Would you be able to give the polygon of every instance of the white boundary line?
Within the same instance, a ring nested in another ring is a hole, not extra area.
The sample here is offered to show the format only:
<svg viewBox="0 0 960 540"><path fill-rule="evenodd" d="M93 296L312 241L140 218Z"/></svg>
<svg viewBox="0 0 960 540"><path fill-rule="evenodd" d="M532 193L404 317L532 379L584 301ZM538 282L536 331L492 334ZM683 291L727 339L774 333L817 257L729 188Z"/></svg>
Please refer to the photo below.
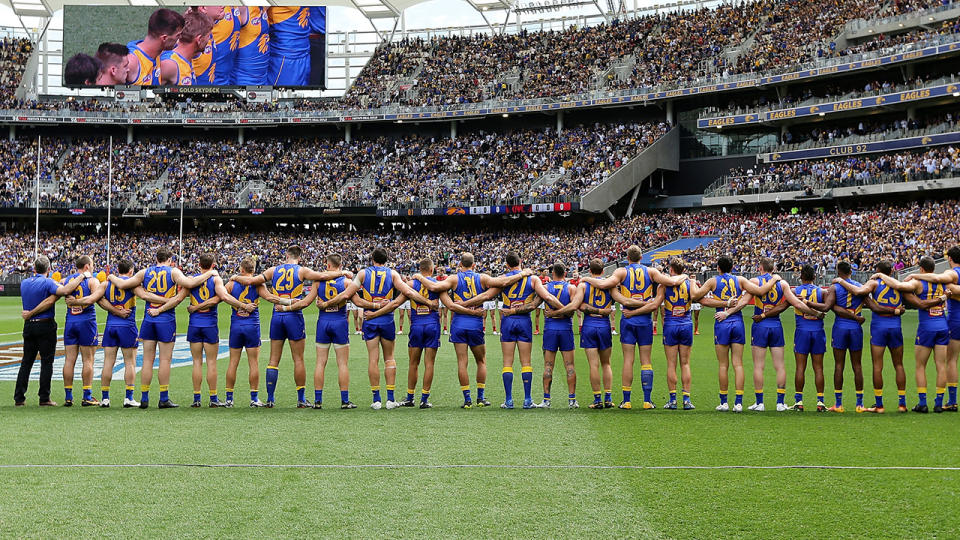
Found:
<svg viewBox="0 0 960 540"><path fill-rule="evenodd" d="M472 469L555 470L672 470L783 470L798 469L831 470L887 471L960 471L960 467L938 466L856 466L804 464L760 466L756 465L718 465L714 466L676 465L651 466L643 465L522 465L500 464L316 464L237 464L145 463L143 464L0 464L0 469L36 469L89 468L98 469L121 468L163 468L168 467L191 468L253 468L276 469Z"/></svg>

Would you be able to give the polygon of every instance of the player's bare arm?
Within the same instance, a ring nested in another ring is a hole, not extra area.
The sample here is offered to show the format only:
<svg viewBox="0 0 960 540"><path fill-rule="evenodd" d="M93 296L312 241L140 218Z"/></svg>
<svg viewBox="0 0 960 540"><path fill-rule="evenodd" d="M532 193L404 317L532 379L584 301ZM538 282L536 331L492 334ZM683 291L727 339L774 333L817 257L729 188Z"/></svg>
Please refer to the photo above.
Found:
<svg viewBox="0 0 960 540"><path fill-rule="evenodd" d="M70 296L66 296L65 301L66 305L73 307L86 307L98 302L103 296L106 290L107 282L101 283L94 278L88 281L88 286L92 292L87 296L80 299Z"/></svg>
<svg viewBox="0 0 960 540"><path fill-rule="evenodd" d="M875 313L885 315L899 315L905 312L904 308L900 307L882 306L875 301L872 296L864 296L864 305L869 309Z"/></svg>
<svg viewBox="0 0 960 540"><path fill-rule="evenodd" d="M871 279L881 281L889 287L900 292L908 292L919 293L922 288L922 282L914 280L908 282L900 281L888 275L880 273L872 275Z"/></svg>
<svg viewBox="0 0 960 540"><path fill-rule="evenodd" d="M591 276L582 277L582 281L588 283L592 286L607 290L613 288L622 283L626 276L626 268L617 268L609 277L602 279Z"/></svg>
<svg viewBox="0 0 960 540"><path fill-rule="evenodd" d="M807 299L806 304L810 307L818 311L825 313L831 311L836 302L835 288L831 286L824 291L823 298L823 302L819 303L812 299Z"/></svg>
<svg viewBox="0 0 960 540"><path fill-rule="evenodd" d="M662 285L669 286L675 286L679 285L688 279L688 275L684 273L676 276L671 276L662 272L655 268L649 268L648 272L652 280Z"/></svg>
<svg viewBox="0 0 960 540"><path fill-rule="evenodd" d="M403 279L399 272L393 269L392 274L393 286L401 292L406 297L418 303L429 306L433 309L438 307L439 303L437 300L430 300L408 285Z"/></svg>
<svg viewBox="0 0 960 540"><path fill-rule="evenodd" d="M120 276L113 274L108 275L108 280L116 287L122 290L125 290L137 287L141 285L144 279L146 270L142 269L131 277L123 280Z"/></svg>
<svg viewBox="0 0 960 540"><path fill-rule="evenodd" d="M257 307L253 304L248 304L241 302L229 293L223 282L221 277L217 276L214 279L216 298L239 310L247 312L251 312Z"/></svg>
<svg viewBox="0 0 960 540"><path fill-rule="evenodd" d="M876 280L869 280L861 286L857 287L843 279L835 277L832 283L839 284L844 287L847 291L855 296L864 296L873 292L879 284Z"/></svg>
<svg viewBox="0 0 960 540"><path fill-rule="evenodd" d="M766 282L761 286L757 278L747 279L742 276L737 276L738 283L742 290L754 296L762 296L770 292L778 281L782 279L779 275L774 274L772 278Z"/></svg>
<svg viewBox="0 0 960 540"><path fill-rule="evenodd" d="M21 315L24 320L28 320L34 317L36 314L44 312L54 306L59 296L57 295L50 295L40 302L36 307L31 310L22 310Z"/></svg>

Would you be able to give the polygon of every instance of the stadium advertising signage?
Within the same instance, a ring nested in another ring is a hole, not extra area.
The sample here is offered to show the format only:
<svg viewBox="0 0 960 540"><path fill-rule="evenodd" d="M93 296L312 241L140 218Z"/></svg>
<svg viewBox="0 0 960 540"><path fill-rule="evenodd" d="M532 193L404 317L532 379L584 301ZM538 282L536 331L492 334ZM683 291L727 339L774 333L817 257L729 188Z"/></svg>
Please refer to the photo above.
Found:
<svg viewBox="0 0 960 540"><path fill-rule="evenodd" d="M462 207L458 206L434 208L400 209L377 209L377 215L383 217L433 216L499 215L562 212L575 211L579 209L579 202L564 202L562 203L545 203Z"/></svg>
<svg viewBox="0 0 960 540"><path fill-rule="evenodd" d="M934 87L911 90L871 97L846 100L809 106L776 110L750 114L708 118L698 120L698 128L724 127L735 125L742 125L839 112L859 110L874 107L931 99L960 93L960 85L954 84L948 84Z"/></svg>
<svg viewBox="0 0 960 540"><path fill-rule="evenodd" d="M177 87L176 93L227 93L226 87L253 87L324 88L326 67L326 6L202 6L167 8L140 6L104 6L66 5L64 11L63 76L64 86L75 88L97 86Z"/></svg>
<svg viewBox="0 0 960 540"><path fill-rule="evenodd" d="M808 159L840 157L859 154L902 150L921 147L960 143L960 132L948 133L876 142L836 146L821 148L760 154L758 157L760 162L769 163Z"/></svg>

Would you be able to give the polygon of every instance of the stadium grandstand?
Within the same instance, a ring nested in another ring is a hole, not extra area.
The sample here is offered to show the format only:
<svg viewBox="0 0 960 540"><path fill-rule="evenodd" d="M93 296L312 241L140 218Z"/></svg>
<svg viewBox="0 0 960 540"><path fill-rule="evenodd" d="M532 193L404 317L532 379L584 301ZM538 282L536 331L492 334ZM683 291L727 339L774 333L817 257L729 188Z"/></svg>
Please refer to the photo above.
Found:
<svg viewBox="0 0 960 540"><path fill-rule="evenodd" d="M851 414L813 429L796 416L783 425L723 424L713 412L802 411L807 386L807 411L883 413L885 350L894 361L896 393L887 367L888 412L929 411L956 412L960 234L960 0L333 0L290 6L276 0L232 6L201 6L157 0L0 0L0 309L0 336L0 390L16 385L15 406L23 406L29 326L47 312L23 302L40 276L64 317L147 320L151 334L134 328L126 366L104 367L103 325L93 330L94 346L58 334L54 394L72 406L75 371L80 405L109 408L110 377L125 376L123 408L176 408L189 386L184 366L191 365L194 405L231 408L247 389L240 350L247 349L251 408L352 409L349 377L370 402L365 412L413 406L418 383L421 409L471 416L503 387L502 409L513 409L514 369L526 395L517 409L551 408L580 408L575 389L589 383L593 409L652 417L668 410L691 410L691 368L698 402L720 398L681 428L591 420L589 429L550 417L534 429L521 420L420 422L399 425L361 415L354 427L323 410L336 443L313 443L316 425L282 416L246 443L242 420L154 423L94 426L77 420L37 427L51 439L103 433L147 500L164 499L148 466L166 473L180 467L235 467L178 479L184 492L208 484L233 509L274 506L278 514L234 519L199 495L177 503L207 509L218 523L192 532L137 503L125 520L168 527L148 534L372 537L397 531L423 537L584 536L595 533L632 537L823 536L953 537L960 526L949 505L888 511L903 500L927 497L912 473L929 470L952 480L960 468L947 436L958 415L863 427ZM71 517L31 508L9 520L0 510L0 536L67 536ZM388 484L434 496L450 508L416 507L416 527L404 528L400 510L377 502ZM690 489L690 518L664 519L674 495L636 490L640 473ZM514 472L512 460L537 490L516 492L533 510L515 519L494 478ZM34 451L11 434L12 448L56 466L106 467L97 449L81 459ZM198 453L226 448L213 464L170 448L134 456L155 433ZM793 490L791 498L817 500L818 514L786 513L762 494ZM578 335L577 346L548 348L546 334L559 320ZM555 524L569 511L562 499L613 525ZM77 531L114 536L134 534L97 515ZM411 326L442 319L444 338L415 341ZM732 478L745 502L732 512L718 512ZM229 357L226 402L218 402L216 360ZM752 357L754 405L744 405L744 353ZM278 493L260 468L278 470L295 489ZM669 341L667 320L690 324L690 339ZM101 401L91 394L93 364L106 375ZM794 329L816 333L807 352L789 337ZM924 335L930 317L949 318L950 330ZM50 528L5 530L36 515ZM875 484L877 508L859 504L868 481ZM391 529L355 525L382 511ZM309 513L301 500L322 508L288 529L283 519ZM158 385L152 389L152 354L159 353ZM864 378L874 385L874 405L864 401ZM854 376L842 390L847 351ZM232 326L250 326L237 348ZM257 498L234 498L247 481ZM36 485L54 484L38 465ZM0 469L17 461L0 450ZM649 530L631 521L650 514ZM582 480L598 490L567 489Z"/></svg>

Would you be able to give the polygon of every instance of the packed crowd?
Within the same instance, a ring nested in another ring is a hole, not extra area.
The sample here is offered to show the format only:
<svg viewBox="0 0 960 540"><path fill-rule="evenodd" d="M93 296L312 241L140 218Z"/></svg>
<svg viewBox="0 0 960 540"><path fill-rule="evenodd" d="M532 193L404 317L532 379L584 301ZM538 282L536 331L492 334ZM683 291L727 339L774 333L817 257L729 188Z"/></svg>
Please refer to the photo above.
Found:
<svg viewBox="0 0 960 540"><path fill-rule="evenodd" d="M847 143L850 137L861 137L871 135L881 135L885 138L895 138L909 136L915 130L929 130L937 126L941 131L948 129L952 131L956 126L957 115L953 112L937 109L923 112L910 117L883 116L875 119L869 117L858 121L842 120L825 124L799 125L784 132L781 138L783 144L809 143L806 146L827 146Z"/></svg>
<svg viewBox="0 0 960 540"><path fill-rule="evenodd" d="M38 151L37 147L38 141L34 138L28 139L0 140L0 206L19 206L33 199L36 188ZM53 180L55 164L65 150L67 145L62 139L42 138L39 156L40 164L40 174L41 200L45 202L52 201L48 191L43 189Z"/></svg>
<svg viewBox="0 0 960 540"><path fill-rule="evenodd" d="M461 203L484 200L512 201L521 198L575 197L600 182L670 130L665 123L618 123L568 127L559 133L552 129L465 133L455 138L410 135L396 139L381 137L347 141L323 139L251 139L242 144L229 140L151 139L130 143L114 140L113 187L114 203L119 206L130 198L145 206L175 205L182 193L185 205L196 207L286 206L335 204L366 205L426 202ZM107 139L74 139L61 163L42 173L45 180L53 179L53 191L43 195L43 202L67 206L100 207L106 206L109 166ZM24 181L32 181L35 170L36 141L0 142L0 157L4 158L2 201L7 205L28 205L32 199ZM68 144L62 139L44 138L44 145L57 145L46 159L54 165Z"/></svg>
<svg viewBox="0 0 960 540"><path fill-rule="evenodd" d="M14 93L20 84L33 48L32 42L25 38L5 38L0 41L0 107L5 107L9 104L18 103Z"/></svg>
<svg viewBox="0 0 960 540"><path fill-rule="evenodd" d="M794 161L757 165L748 169L736 168L714 186L713 193L722 194L729 192L742 195L762 192L797 191L808 189L826 189L859 185L913 181L955 176L960 170L960 150L951 145L933 148L922 151L906 151L886 154L852 155L844 158Z"/></svg>
<svg viewBox="0 0 960 540"><path fill-rule="evenodd" d="M772 257L782 272L795 272L804 264L813 264L821 275L832 274L838 262L847 260L857 269L871 271L876 262L889 259L897 269L916 264L924 254L940 257L960 236L960 200L947 200L905 205L880 205L859 209L841 209L808 213L724 213L703 211L648 213L610 223L557 222L533 225L503 221L497 225L436 227L427 225L397 230L390 228L320 227L308 232L301 228L283 228L270 232L219 231L211 234L186 234L183 241L184 268L195 271L199 255L210 250L218 254L220 267L228 274L234 272L243 256L256 255L262 268L281 262L286 245L297 244L304 248L304 264L323 267L323 256L334 251L343 255L346 268L357 270L369 264L369 252L378 245L389 249L392 264L404 274L416 273L419 259L426 256L438 261L444 273L454 271L461 251L474 252L481 270L495 274L503 270L503 257L509 249L518 251L526 265L539 271L558 261L580 271L595 257L611 264L622 260L626 247L634 243L647 250L664 245L678 237L709 236L718 240L681 255L694 272L712 271L719 255L732 255L740 272L753 272L762 257ZM106 259L105 230L42 232L40 251L54 262L54 270L69 274L74 256L89 253L100 266ZM115 233L112 240L112 259L130 258L140 267L150 264L157 247L166 246L179 253L177 235L148 231ZM4 274L28 271L33 255L33 231L0 235L0 266Z"/></svg>

